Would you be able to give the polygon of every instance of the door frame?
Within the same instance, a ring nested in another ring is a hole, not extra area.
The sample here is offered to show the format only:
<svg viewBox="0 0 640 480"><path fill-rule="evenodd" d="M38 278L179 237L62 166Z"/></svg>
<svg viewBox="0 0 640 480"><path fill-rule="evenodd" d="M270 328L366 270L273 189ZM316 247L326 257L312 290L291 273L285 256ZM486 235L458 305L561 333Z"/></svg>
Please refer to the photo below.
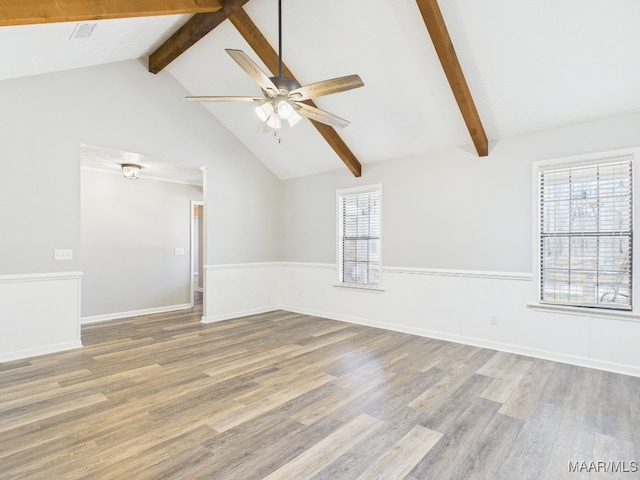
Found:
<svg viewBox="0 0 640 480"><path fill-rule="evenodd" d="M190 300L192 308L195 304L195 292L197 287L194 282L195 266L194 262L196 241L195 234L195 224L198 220L199 231L202 231L202 236L203 240L202 243L204 243L203 218L199 217L197 221L194 212L196 206L202 206L204 211L204 201L198 201L192 200L190 203ZM199 278L204 275L204 271L198 271ZM203 266L205 260L201 258ZM204 253L204 244L202 250ZM200 291L204 291L203 287Z"/></svg>

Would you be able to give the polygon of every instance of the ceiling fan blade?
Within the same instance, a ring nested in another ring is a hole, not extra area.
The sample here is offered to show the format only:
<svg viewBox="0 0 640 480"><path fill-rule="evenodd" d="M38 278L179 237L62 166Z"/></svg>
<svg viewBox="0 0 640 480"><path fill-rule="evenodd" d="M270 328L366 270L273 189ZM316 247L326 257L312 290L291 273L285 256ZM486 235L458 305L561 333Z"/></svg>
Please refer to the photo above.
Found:
<svg viewBox="0 0 640 480"><path fill-rule="evenodd" d="M337 128L343 128L350 124L350 122L330 113L303 103L294 102L294 109L301 115L324 124Z"/></svg>
<svg viewBox="0 0 640 480"><path fill-rule="evenodd" d="M353 75L345 76L327 80L299 87L289 92L289 96L296 101L300 101L337 93L348 90L365 86L359 75L355 74Z"/></svg>
<svg viewBox="0 0 640 480"><path fill-rule="evenodd" d="M247 55L243 51L234 49L226 49L226 51L247 74L265 91L272 91L274 96L278 94L278 89L272 81L256 63Z"/></svg>
<svg viewBox="0 0 640 480"><path fill-rule="evenodd" d="M188 96L184 97L189 101L202 102L260 102L266 100L262 97L234 96Z"/></svg>

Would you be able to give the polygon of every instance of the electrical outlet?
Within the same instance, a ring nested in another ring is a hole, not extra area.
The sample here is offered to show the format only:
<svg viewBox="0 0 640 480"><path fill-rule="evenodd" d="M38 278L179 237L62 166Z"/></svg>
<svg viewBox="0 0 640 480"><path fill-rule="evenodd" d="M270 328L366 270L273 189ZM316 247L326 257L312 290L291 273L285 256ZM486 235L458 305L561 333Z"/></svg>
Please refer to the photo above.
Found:
<svg viewBox="0 0 640 480"><path fill-rule="evenodd" d="M54 260L58 261L63 260L72 260L73 258L73 250L71 249L55 249L54 252Z"/></svg>
<svg viewBox="0 0 640 480"><path fill-rule="evenodd" d="M498 325L498 322L496 314L491 314L490 317L490 324L493 325Z"/></svg>

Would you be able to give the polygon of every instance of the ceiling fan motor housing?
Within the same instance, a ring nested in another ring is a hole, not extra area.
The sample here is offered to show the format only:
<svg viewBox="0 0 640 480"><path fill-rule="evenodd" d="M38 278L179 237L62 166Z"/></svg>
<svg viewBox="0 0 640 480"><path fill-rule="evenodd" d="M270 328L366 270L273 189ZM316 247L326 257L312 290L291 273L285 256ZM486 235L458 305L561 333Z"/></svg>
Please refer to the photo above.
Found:
<svg viewBox="0 0 640 480"><path fill-rule="evenodd" d="M287 95L291 91L296 89L301 86L294 80L286 77L280 77L276 76L274 77L270 77L270 79L273 83L279 90L278 94L283 95ZM264 93L267 95L270 93L266 92Z"/></svg>

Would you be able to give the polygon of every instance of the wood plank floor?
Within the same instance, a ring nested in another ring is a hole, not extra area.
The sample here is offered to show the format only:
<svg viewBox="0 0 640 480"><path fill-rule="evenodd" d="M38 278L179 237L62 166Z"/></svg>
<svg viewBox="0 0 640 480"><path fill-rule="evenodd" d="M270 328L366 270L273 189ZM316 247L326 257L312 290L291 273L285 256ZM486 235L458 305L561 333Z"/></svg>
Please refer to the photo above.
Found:
<svg viewBox="0 0 640 480"><path fill-rule="evenodd" d="M391 479L547 479L640 478L640 378L631 377L281 311L206 325L200 323L200 309L139 317L83 326L84 349L0 364L0 479Z"/></svg>

